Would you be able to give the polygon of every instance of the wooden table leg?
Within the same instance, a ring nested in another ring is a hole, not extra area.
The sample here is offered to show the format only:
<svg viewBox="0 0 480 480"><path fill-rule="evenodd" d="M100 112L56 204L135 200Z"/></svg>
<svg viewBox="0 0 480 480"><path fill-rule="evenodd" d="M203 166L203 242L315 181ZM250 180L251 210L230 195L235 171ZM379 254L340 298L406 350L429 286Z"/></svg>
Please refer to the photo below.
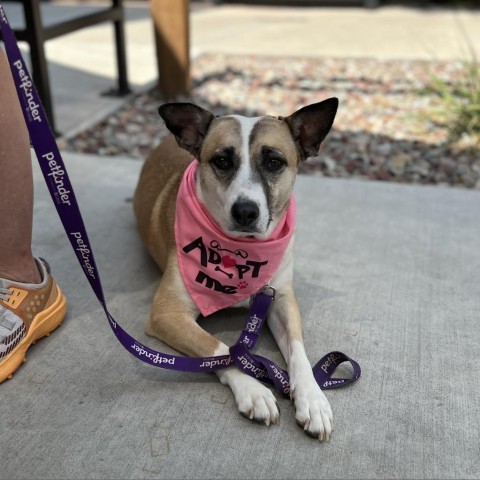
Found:
<svg viewBox="0 0 480 480"><path fill-rule="evenodd" d="M154 21L159 77L159 87L164 99L171 99L177 95L188 93L191 87L189 47L189 0L151 0L151 14Z"/></svg>

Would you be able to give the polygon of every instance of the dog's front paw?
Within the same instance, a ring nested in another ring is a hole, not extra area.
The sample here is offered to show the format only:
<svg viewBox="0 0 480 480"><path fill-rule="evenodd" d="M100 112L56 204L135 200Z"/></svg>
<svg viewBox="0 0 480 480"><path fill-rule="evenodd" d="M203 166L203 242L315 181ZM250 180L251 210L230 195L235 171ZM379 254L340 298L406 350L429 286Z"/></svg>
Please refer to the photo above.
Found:
<svg viewBox="0 0 480 480"><path fill-rule="evenodd" d="M274 395L270 390L257 380L236 369L236 367L230 367L222 371L219 376L222 383L229 385L234 395L238 409L241 415L257 422L263 423L268 426L271 424L278 424L279 420L279 409Z"/></svg>
<svg viewBox="0 0 480 480"><path fill-rule="evenodd" d="M328 441L333 430L333 417L331 408L327 398L315 381L304 384L295 386L292 390L291 396L294 401L296 410L296 420L298 425L303 428L306 434L312 437L317 438L321 441Z"/></svg>

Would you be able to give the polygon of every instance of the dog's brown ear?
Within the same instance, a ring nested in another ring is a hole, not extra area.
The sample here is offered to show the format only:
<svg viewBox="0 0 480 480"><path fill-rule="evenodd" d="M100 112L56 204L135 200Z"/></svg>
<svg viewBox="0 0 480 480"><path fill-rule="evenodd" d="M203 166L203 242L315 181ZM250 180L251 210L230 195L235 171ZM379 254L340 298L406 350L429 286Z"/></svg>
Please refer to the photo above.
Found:
<svg viewBox="0 0 480 480"><path fill-rule="evenodd" d="M304 107L287 117L282 118L288 125L301 155L301 159L304 160L309 157L317 155L321 143L325 138L332 126L338 107L338 99L334 97L318 103Z"/></svg>
<svg viewBox="0 0 480 480"><path fill-rule="evenodd" d="M209 126L214 116L211 112L191 103L168 103L159 107L159 113L165 122L168 129L173 133L176 138L178 145L191 153L196 157L199 155L201 146Z"/></svg>

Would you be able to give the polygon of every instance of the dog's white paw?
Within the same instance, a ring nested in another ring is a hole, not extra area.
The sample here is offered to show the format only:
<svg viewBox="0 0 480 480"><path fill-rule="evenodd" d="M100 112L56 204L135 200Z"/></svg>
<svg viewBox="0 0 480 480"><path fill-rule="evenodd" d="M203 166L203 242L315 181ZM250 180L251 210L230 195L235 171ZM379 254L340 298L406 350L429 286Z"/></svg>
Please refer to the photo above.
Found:
<svg viewBox="0 0 480 480"><path fill-rule="evenodd" d="M294 401L296 410L296 420L298 425L303 428L306 434L312 437L317 438L321 441L328 441L333 431L333 417L331 407L325 395L321 390L317 383L314 381L298 385L292 389L291 397Z"/></svg>
<svg viewBox="0 0 480 480"><path fill-rule="evenodd" d="M230 367L217 373L222 383L229 385L234 395L240 414L248 418L257 422L263 423L268 426L271 424L278 424L279 420L279 408L275 397L271 391L257 380L240 371L235 367Z"/></svg>

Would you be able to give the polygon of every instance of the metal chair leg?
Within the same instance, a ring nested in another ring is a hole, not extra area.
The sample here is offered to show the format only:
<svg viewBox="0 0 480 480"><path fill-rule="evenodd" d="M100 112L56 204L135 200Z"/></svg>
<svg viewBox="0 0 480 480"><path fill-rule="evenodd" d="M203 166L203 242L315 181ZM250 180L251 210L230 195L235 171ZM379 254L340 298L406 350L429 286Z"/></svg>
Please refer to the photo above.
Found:
<svg viewBox="0 0 480 480"><path fill-rule="evenodd" d="M55 126L52 99L49 80L48 66L45 53L43 31L41 19L39 0L23 0L25 16L26 30L26 39L29 45L32 67L32 75L33 79L52 129L55 131Z"/></svg>
<svg viewBox="0 0 480 480"><path fill-rule="evenodd" d="M124 12L122 8L121 19L114 22L115 40L118 75L118 95L125 95L131 92L130 90L128 82L125 39L124 24ZM113 6L120 8L122 7L122 0L113 0Z"/></svg>

